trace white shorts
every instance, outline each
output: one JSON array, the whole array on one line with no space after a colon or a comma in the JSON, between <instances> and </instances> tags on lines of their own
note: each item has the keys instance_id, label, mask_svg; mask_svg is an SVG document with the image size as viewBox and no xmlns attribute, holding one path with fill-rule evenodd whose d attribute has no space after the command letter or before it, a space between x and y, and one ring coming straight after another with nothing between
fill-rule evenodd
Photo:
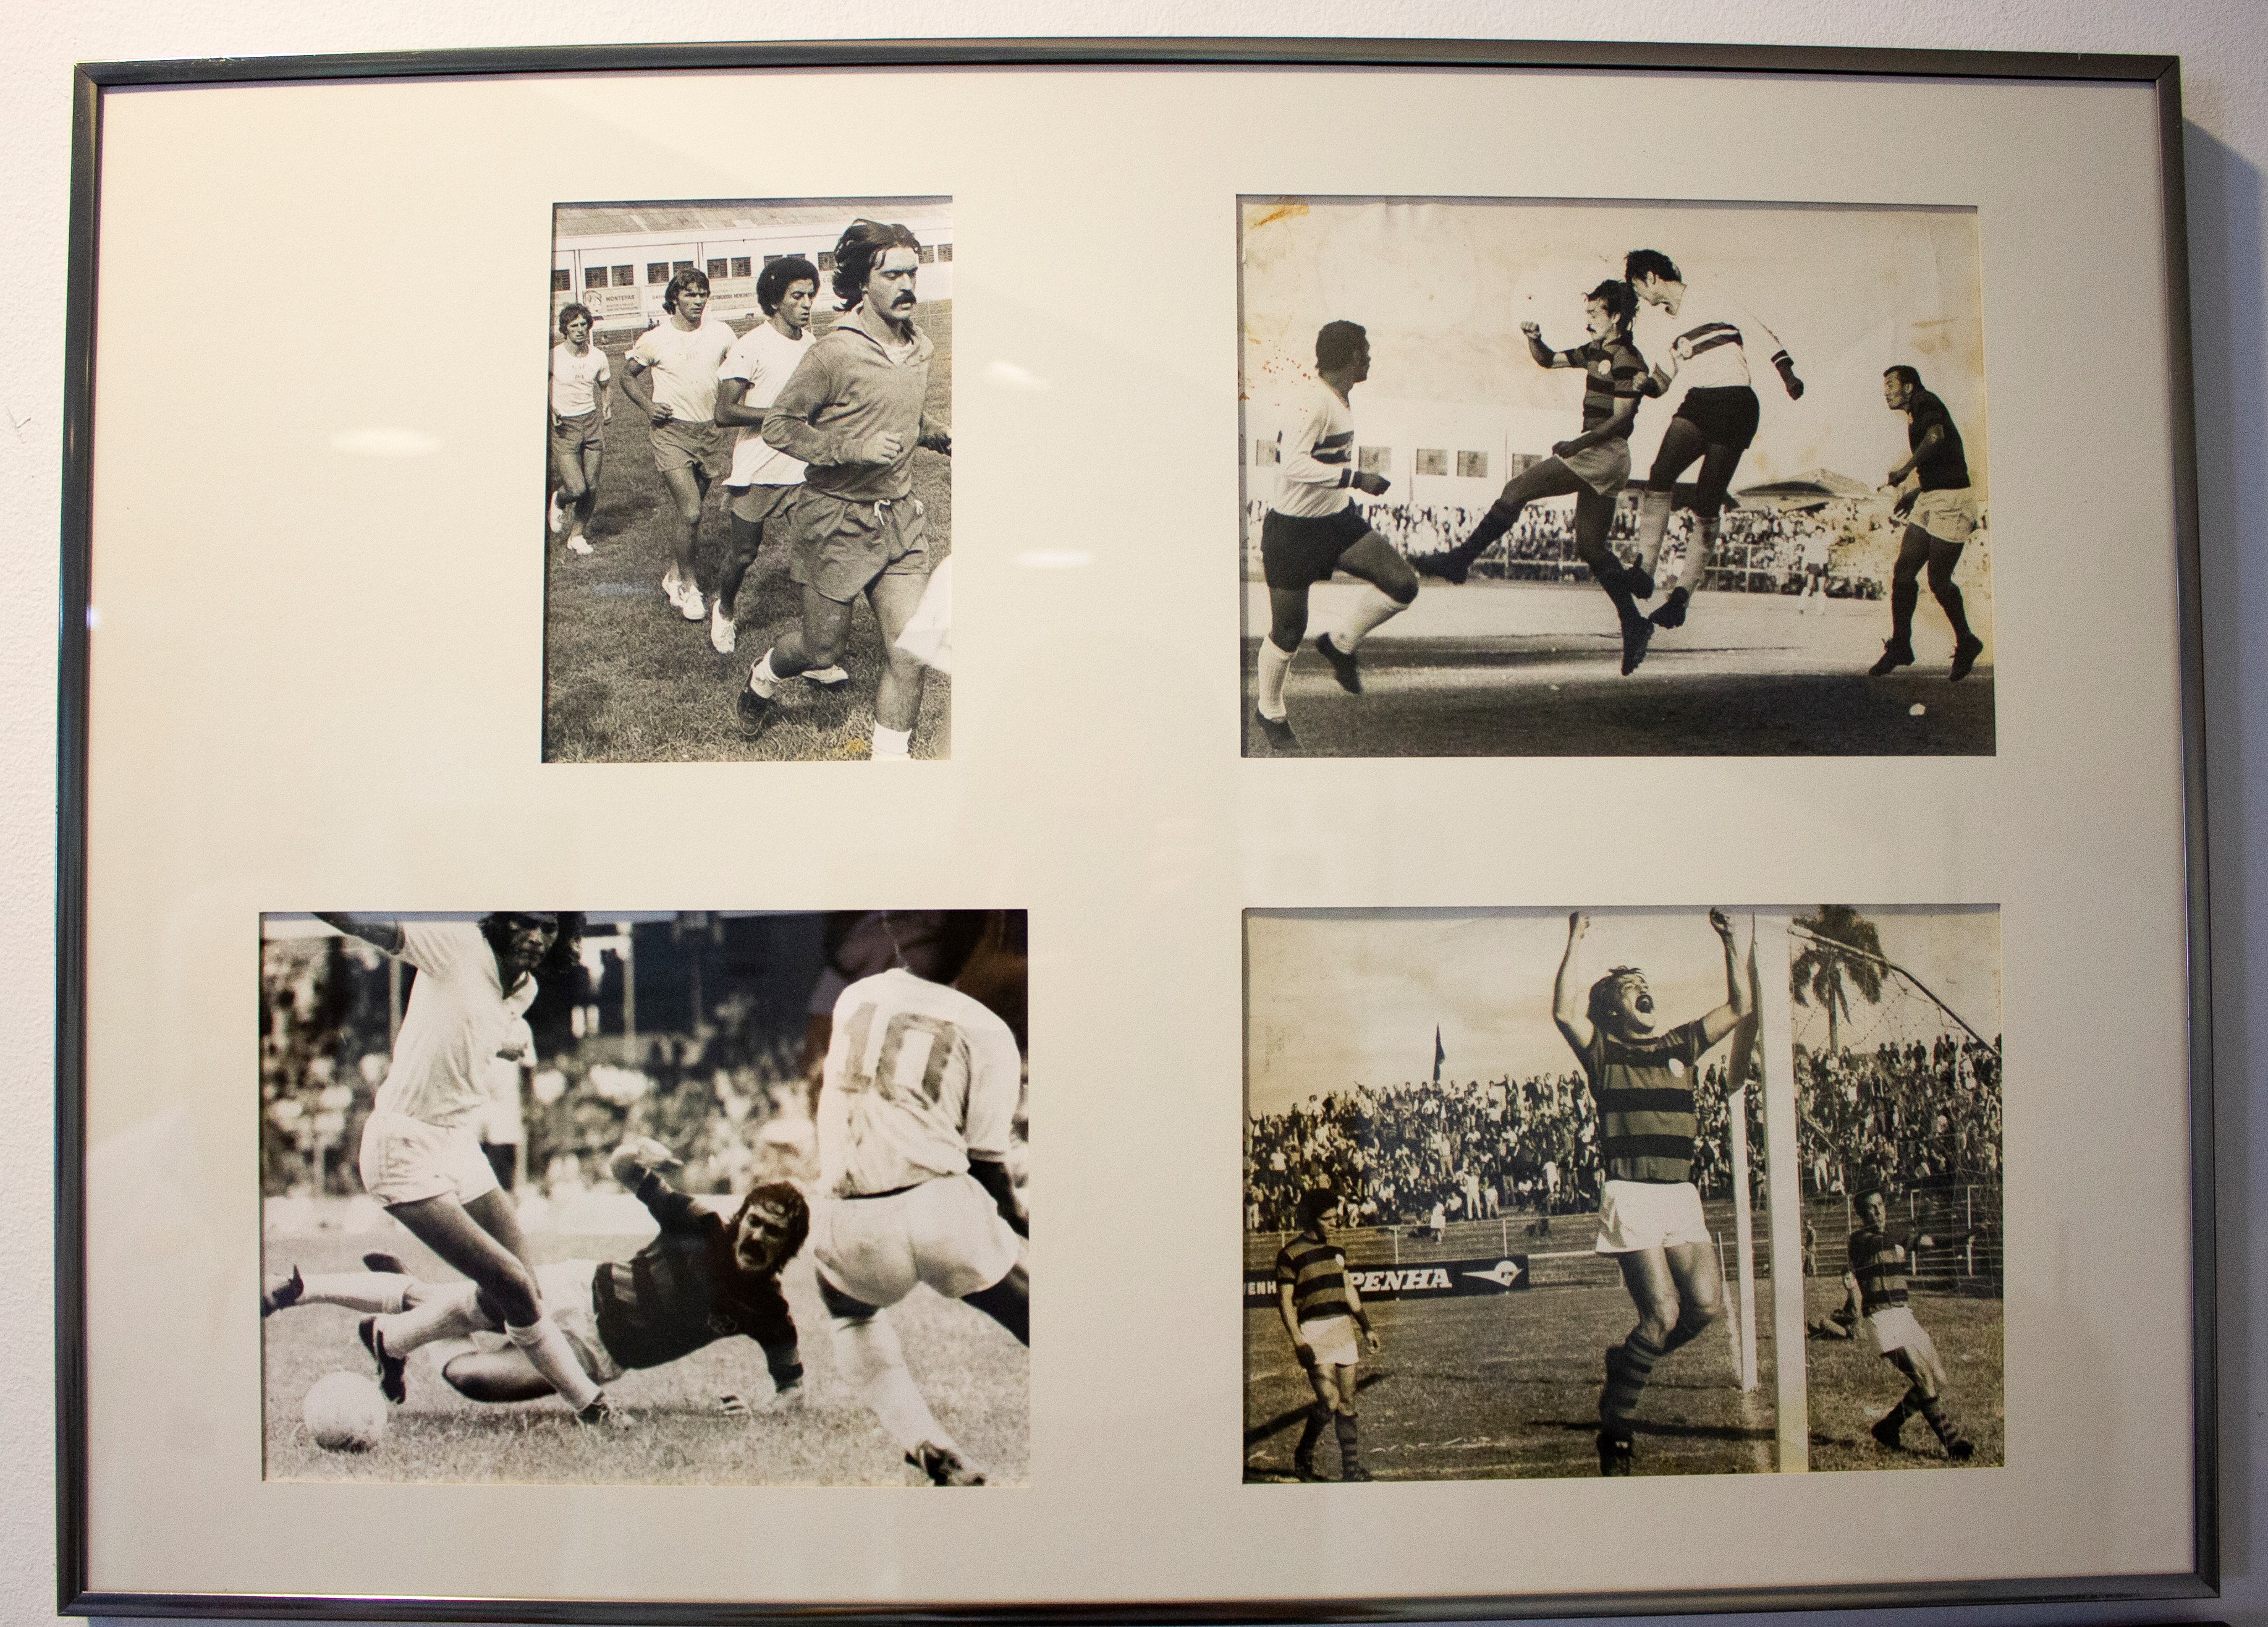
<instances>
[{"instance_id":1,"label":"white shorts","mask_svg":"<svg viewBox=\"0 0 2268 1627\"><path fill-rule=\"evenodd\" d=\"M1360 1361L1356 1323L1350 1315L1331 1315L1300 1323L1300 1333L1304 1335L1319 1366L1354 1366Z\"/></svg>"},{"instance_id":2,"label":"white shorts","mask_svg":"<svg viewBox=\"0 0 2268 1627\"><path fill-rule=\"evenodd\" d=\"M546 1265L535 1273L544 1311L567 1338L582 1367L596 1383L606 1384L620 1377L623 1370L607 1350L597 1332L592 1294L598 1262L588 1260L567 1260ZM504 1332L479 1331L461 1339L442 1340L421 1348L436 1370L443 1370L453 1357L466 1353L500 1354L518 1348Z\"/></svg>"},{"instance_id":3,"label":"white shorts","mask_svg":"<svg viewBox=\"0 0 2268 1627\"><path fill-rule=\"evenodd\" d=\"M1931 1338L1906 1306L1889 1306L1868 1314L1865 1320L1876 1354L1886 1357L1901 1349L1911 1352L1926 1365L1933 1369L1939 1365L1939 1359Z\"/></svg>"},{"instance_id":4,"label":"white shorts","mask_svg":"<svg viewBox=\"0 0 2268 1627\"><path fill-rule=\"evenodd\" d=\"M1690 1182L1659 1183L1609 1180L1604 1183L1601 1209L1601 1225L1594 1247L1597 1254L1623 1254L1711 1240L1697 1189Z\"/></svg>"},{"instance_id":5,"label":"white shorts","mask_svg":"<svg viewBox=\"0 0 2268 1627\"><path fill-rule=\"evenodd\" d=\"M995 1285L1018 1263L1021 1241L998 1212L992 1198L973 1177L965 1173L931 1180L887 1196L828 1200L814 1206L810 1239L814 1260L821 1276L843 1294L867 1305L884 1308L904 1298L917 1283L926 1283L941 1296L955 1299Z\"/></svg>"},{"instance_id":6,"label":"white shorts","mask_svg":"<svg viewBox=\"0 0 2268 1627\"><path fill-rule=\"evenodd\" d=\"M1965 543L1977 527L1977 510L1972 488L1962 488L1921 491L1908 513L1907 522L1938 540L1956 544Z\"/></svg>"},{"instance_id":7,"label":"white shorts","mask_svg":"<svg viewBox=\"0 0 2268 1627\"><path fill-rule=\"evenodd\" d=\"M453 1195L461 1203L468 1203L499 1187L497 1175L470 1125L443 1128L396 1112L373 1111L365 1122L359 1150L359 1174L367 1194L388 1208L441 1195Z\"/></svg>"}]
</instances>

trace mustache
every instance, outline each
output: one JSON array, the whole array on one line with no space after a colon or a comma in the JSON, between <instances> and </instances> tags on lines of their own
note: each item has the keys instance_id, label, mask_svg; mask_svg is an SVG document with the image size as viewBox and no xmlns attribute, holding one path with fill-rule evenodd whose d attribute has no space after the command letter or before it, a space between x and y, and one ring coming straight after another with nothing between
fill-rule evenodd
<instances>
[{"instance_id":1,"label":"mustache","mask_svg":"<svg viewBox=\"0 0 2268 1627\"><path fill-rule=\"evenodd\" d=\"M891 303L894 308L911 306L917 302L917 295L910 292L904 292L892 297Z\"/></svg>"}]
</instances>

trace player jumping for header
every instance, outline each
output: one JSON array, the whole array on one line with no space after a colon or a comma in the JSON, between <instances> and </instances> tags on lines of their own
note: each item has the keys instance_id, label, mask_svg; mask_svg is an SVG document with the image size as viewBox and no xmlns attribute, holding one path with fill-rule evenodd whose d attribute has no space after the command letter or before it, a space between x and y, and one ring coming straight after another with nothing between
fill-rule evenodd
<instances>
[{"instance_id":1,"label":"player jumping for header","mask_svg":"<svg viewBox=\"0 0 2268 1627\"><path fill-rule=\"evenodd\" d=\"M1633 1461L1632 1418L1643 1388L1660 1359L1714 1327L1723 1316L1721 1270L1691 1175L1698 1120L1695 1092L1703 1056L1750 1013L1750 989L1736 955L1732 921L1720 911L1711 910L1708 921L1723 943L1727 986L1726 1003L1661 1035L1655 1032L1653 1000L1643 973L1632 966L1614 966L1590 986L1587 1002L1579 1002L1579 952L1589 926L1586 913L1570 914L1568 943L1554 988L1554 1019L1584 1068L1598 1111L1604 1180L1595 1252L1615 1257L1640 1320L1629 1336L1607 1350L1597 1445L1602 1475L1628 1475Z\"/></svg>"},{"instance_id":2,"label":"player jumping for header","mask_svg":"<svg viewBox=\"0 0 2268 1627\"><path fill-rule=\"evenodd\" d=\"M1857 1199L1861 1224L1849 1238L1850 1285L1878 1354L1889 1361L1909 1380L1910 1387L1891 1411L1872 1426L1873 1438L1887 1450L1897 1450L1904 1425L1916 1412L1926 1418L1951 1461L1962 1463L1974 1458L1974 1448L1944 1411L1945 1370L1932 1341L1908 1307L1907 1274L1915 1246L1929 1246L1933 1239L1889 1223L1885 1182L1874 1179L1862 1187Z\"/></svg>"},{"instance_id":3,"label":"player jumping for header","mask_svg":"<svg viewBox=\"0 0 2268 1627\"><path fill-rule=\"evenodd\" d=\"M1454 548L1412 560L1418 572L1462 584L1481 553L1512 529L1528 503L1548 497L1575 494L1575 550L1616 607L1624 644L1622 671L1627 677L1643 660L1653 625L1636 609L1626 570L1607 545L1616 499L1631 469L1628 440L1642 397L1662 390L1629 337L1638 300L1629 283L1611 279L1599 284L1585 297L1587 342L1573 350L1553 351L1543 343L1537 323L1522 322L1531 356L1539 367L1583 369L1582 433L1555 444L1550 455L1510 481L1469 538Z\"/></svg>"},{"instance_id":4,"label":"player jumping for header","mask_svg":"<svg viewBox=\"0 0 2268 1627\"><path fill-rule=\"evenodd\" d=\"M1625 257L1625 276L1640 300L1663 309L1678 327L1666 364L1656 364L1655 381L1665 391L1683 364L1688 388L1656 452L1639 515L1640 562L1634 587L1638 597L1649 597L1679 476L1700 459L1694 503L1697 521L1678 582L1649 619L1660 628L1682 626L1691 597L1703 583L1708 555L1717 538L1721 512L1739 461L1755 438L1761 415L1746 352L1749 343L1762 340L1791 400L1801 398L1804 389L1786 348L1760 320L1702 285L1690 284L1677 265L1660 251L1638 248Z\"/></svg>"},{"instance_id":5,"label":"player jumping for header","mask_svg":"<svg viewBox=\"0 0 2268 1627\"><path fill-rule=\"evenodd\" d=\"M1356 1341L1357 1325L1373 1354L1381 1343L1347 1268L1344 1254L1329 1240L1323 1221L1336 1203L1329 1189L1317 1187L1302 1194L1296 1210L1300 1230L1279 1252L1276 1262L1280 1315L1317 1401L1309 1409L1294 1456L1295 1471L1302 1482L1322 1481L1314 1455L1325 1428L1335 1428L1340 1453L1343 1482L1364 1482L1373 1478L1360 1461L1356 1405L1360 1351Z\"/></svg>"},{"instance_id":6,"label":"player jumping for header","mask_svg":"<svg viewBox=\"0 0 2268 1627\"><path fill-rule=\"evenodd\" d=\"M1915 661L1910 634L1918 596L1918 579L1926 562L1930 588L1956 636L1949 678L1956 682L1967 677L1984 647L1968 625L1962 595L1952 579L1967 541L1977 528L1977 507L1960 435L1940 398L1924 388L1917 369L1900 364L1884 372L1884 396L1889 409L1907 415L1910 456L1889 471L1888 487L1902 488L1892 514L1906 522L1900 551L1895 565L1891 597L1893 630L1869 676L1881 677Z\"/></svg>"},{"instance_id":7,"label":"player jumping for header","mask_svg":"<svg viewBox=\"0 0 2268 1627\"><path fill-rule=\"evenodd\" d=\"M1309 589L1341 568L1368 584L1336 629L1319 634L1314 646L1348 693L1362 692L1355 651L1366 635L1413 603L1420 588L1416 573L1388 540L1372 529L1351 501L1350 492L1382 496L1389 485L1384 476L1358 470L1349 398L1351 388L1369 377L1371 354L1366 330L1354 322L1333 321L1320 329L1315 342L1316 382L1295 430L1280 439L1279 492L1263 521L1262 555L1272 625L1258 652L1256 721L1272 750L1297 751L1284 696L1285 679L1307 625Z\"/></svg>"}]
</instances>

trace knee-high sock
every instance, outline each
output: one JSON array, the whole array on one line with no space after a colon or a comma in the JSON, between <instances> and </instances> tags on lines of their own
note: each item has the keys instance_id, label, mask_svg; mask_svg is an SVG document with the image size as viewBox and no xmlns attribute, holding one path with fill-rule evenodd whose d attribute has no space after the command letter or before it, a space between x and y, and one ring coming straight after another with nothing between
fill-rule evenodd
<instances>
[{"instance_id":1,"label":"knee-high sock","mask_svg":"<svg viewBox=\"0 0 2268 1627\"><path fill-rule=\"evenodd\" d=\"M409 1302L407 1291L414 1279L400 1274L357 1272L305 1276L298 1304L333 1304L367 1313L401 1313Z\"/></svg>"},{"instance_id":2,"label":"knee-high sock","mask_svg":"<svg viewBox=\"0 0 2268 1627\"><path fill-rule=\"evenodd\" d=\"M1941 1396L1923 1401L1919 1409L1923 1416L1941 1443L1948 1446L1962 1438L1958 1427L1951 1420L1943 1409Z\"/></svg>"},{"instance_id":3,"label":"knee-high sock","mask_svg":"<svg viewBox=\"0 0 2268 1627\"><path fill-rule=\"evenodd\" d=\"M1642 497L1639 514L1638 538L1641 569L1649 576L1654 572L1674 504L1673 493L1648 491Z\"/></svg>"},{"instance_id":4,"label":"knee-high sock","mask_svg":"<svg viewBox=\"0 0 2268 1627\"><path fill-rule=\"evenodd\" d=\"M1690 1342L1713 1325L1713 1318L1682 1316L1665 1337L1660 1347L1663 1355L1671 1353Z\"/></svg>"},{"instance_id":5,"label":"knee-high sock","mask_svg":"<svg viewBox=\"0 0 2268 1627\"><path fill-rule=\"evenodd\" d=\"M1719 521L1702 520L1697 523L1689 543L1677 586L1684 589L1690 595L1701 590L1705 573L1708 557L1714 547L1719 529Z\"/></svg>"},{"instance_id":6,"label":"knee-high sock","mask_svg":"<svg viewBox=\"0 0 2268 1627\"><path fill-rule=\"evenodd\" d=\"M462 1337L475 1331L496 1329L497 1324L479 1308L477 1286L466 1281L419 1298L409 1309L379 1318L378 1330L389 1354L403 1357L426 1343L438 1339Z\"/></svg>"},{"instance_id":7,"label":"knee-high sock","mask_svg":"<svg viewBox=\"0 0 2268 1627\"><path fill-rule=\"evenodd\" d=\"M1366 584L1336 628L1330 632L1334 643L1342 652L1351 653L1374 628L1406 609L1406 603L1394 599L1375 586Z\"/></svg>"},{"instance_id":8,"label":"knee-high sock","mask_svg":"<svg viewBox=\"0 0 2268 1627\"><path fill-rule=\"evenodd\" d=\"M1617 611L1618 620L1626 624L1640 618L1624 574L1624 569L1610 551L1601 549L1593 553L1585 553L1580 556L1591 570L1594 580L1609 598Z\"/></svg>"},{"instance_id":9,"label":"knee-high sock","mask_svg":"<svg viewBox=\"0 0 2268 1627\"><path fill-rule=\"evenodd\" d=\"M1312 1468L1314 1451L1322 1435L1334 1416L1332 1409L1318 1401L1308 1409L1301 1436L1295 1452L1295 1464L1304 1468Z\"/></svg>"},{"instance_id":10,"label":"knee-high sock","mask_svg":"<svg viewBox=\"0 0 2268 1627\"><path fill-rule=\"evenodd\" d=\"M1500 497L1490 507L1465 541L1456 546L1454 552L1468 560L1477 558L1491 544L1506 533L1516 521L1524 507L1524 503L1510 502Z\"/></svg>"},{"instance_id":11,"label":"knee-high sock","mask_svg":"<svg viewBox=\"0 0 2268 1627\"><path fill-rule=\"evenodd\" d=\"M834 1339L839 1369L903 1451L911 1452L926 1441L959 1452L959 1446L934 1416L910 1377L895 1330L882 1314L835 1324Z\"/></svg>"},{"instance_id":12,"label":"knee-high sock","mask_svg":"<svg viewBox=\"0 0 2268 1627\"><path fill-rule=\"evenodd\" d=\"M1910 1388L1887 1416L1886 1422L1893 1420L1901 1426L1913 1415L1924 1410L1927 1403L1916 1386Z\"/></svg>"},{"instance_id":13,"label":"knee-high sock","mask_svg":"<svg viewBox=\"0 0 2268 1627\"><path fill-rule=\"evenodd\" d=\"M1663 1350L1633 1333L1622 1345L1609 1348L1607 1357L1607 1378L1600 1398L1601 1424L1611 1433L1625 1437L1643 1389Z\"/></svg>"},{"instance_id":14,"label":"knee-high sock","mask_svg":"<svg viewBox=\"0 0 2268 1627\"><path fill-rule=\"evenodd\" d=\"M1259 649L1257 711L1273 721L1280 721L1287 715L1283 692L1293 653L1278 648L1272 637L1263 637Z\"/></svg>"},{"instance_id":15,"label":"knee-high sock","mask_svg":"<svg viewBox=\"0 0 2268 1627\"><path fill-rule=\"evenodd\" d=\"M1891 643L1902 646L1910 644L1912 622L1919 595L1919 583L1915 576L1894 576L1891 595L1891 606L1893 626Z\"/></svg>"},{"instance_id":16,"label":"knee-high sock","mask_svg":"<svg viewBox=\"0 0 2268 1627\"><path fill-rule=\"evenodd\" d=\"M1359 1442L1357 1414L1349 1411L1335 1414L1335 1422L1337 1442L1340 1450L1343 1475L1360 1467L1360 1453Z\"/></svg>"},{"instance_id":17,"label":"knee-high sock","mask_svg":"<svg viewBox=\"0 0 2268 1627\"><path fill-rule=\"evenodd\" d=\"M527 1327L506 1327L505 1334L568 1404L578 1412L598 1397L601 1390L583 1368L567 1338L547 1313Z\"/></svg>"},{"instance_id":18,"label":"knee-high sock","mask_svg":"<svg viewBox=\"0 0 2268 1627\"><path fill-rule=\"evenodd\" d=\"M1965 640L1973 637L1965 616L1965 607L1961 589L1953 582L1950 571L1940 571L1933 568L1930 574L1931 586L1934 596L1944 612L1958 640Z\"/></svg>"}]
</instances>

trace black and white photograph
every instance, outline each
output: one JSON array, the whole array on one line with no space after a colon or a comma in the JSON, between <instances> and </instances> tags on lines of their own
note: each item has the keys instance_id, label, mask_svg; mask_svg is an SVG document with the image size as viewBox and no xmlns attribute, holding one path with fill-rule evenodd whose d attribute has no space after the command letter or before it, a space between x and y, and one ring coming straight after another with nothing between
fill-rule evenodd
<instances>
[{"instance_id":1,"label":"black and white photograph","mask_svg":"<svg viewBox=\"0 0 2268 1627\"><path fill-rule=\"evenodd\" d=\"M277 1480L961 1486L1024 1483L1029 1478L1025 912L966 910L770 913L740 911L269 914L261 919L260 1135L265 1478Z\"/></svg>"},{"instance_id":2,"label":"black and white photograph","mask_svg":"<svg viewBox=\"0 0 2268 1627\"><path fill-rule=\"evenodd\" d=\"M1992 755L1996 748L1981 270L1974 209L1503 200L1247 196L1240 200L1242 600L1247 755Z\"/></svg>"},{"instance_id":3,"label":"black and white photograph","mask_svg":"<svg viewBox=\"0 0 2268 1627\"><path fill-rule=\"evenodd\" d=\"M547 424L544 760L560 762L946 758L951 753L951 403L953 237L948 198L563 203L555 208Z\"/></svg>"},{"instance_id":4,"label":"black and white photograph","mask_svg":"<svg viewBox=\"0 0 2268 1627\"><path fill-rule=\"evenodd\" d=\"M2001 1112L1998 909L1827 906L1808 909L1249 911L1247 915L1245 1471L1254 1483L1981 1468L2003 1462Z\"/></svg>"}]
</instances>

